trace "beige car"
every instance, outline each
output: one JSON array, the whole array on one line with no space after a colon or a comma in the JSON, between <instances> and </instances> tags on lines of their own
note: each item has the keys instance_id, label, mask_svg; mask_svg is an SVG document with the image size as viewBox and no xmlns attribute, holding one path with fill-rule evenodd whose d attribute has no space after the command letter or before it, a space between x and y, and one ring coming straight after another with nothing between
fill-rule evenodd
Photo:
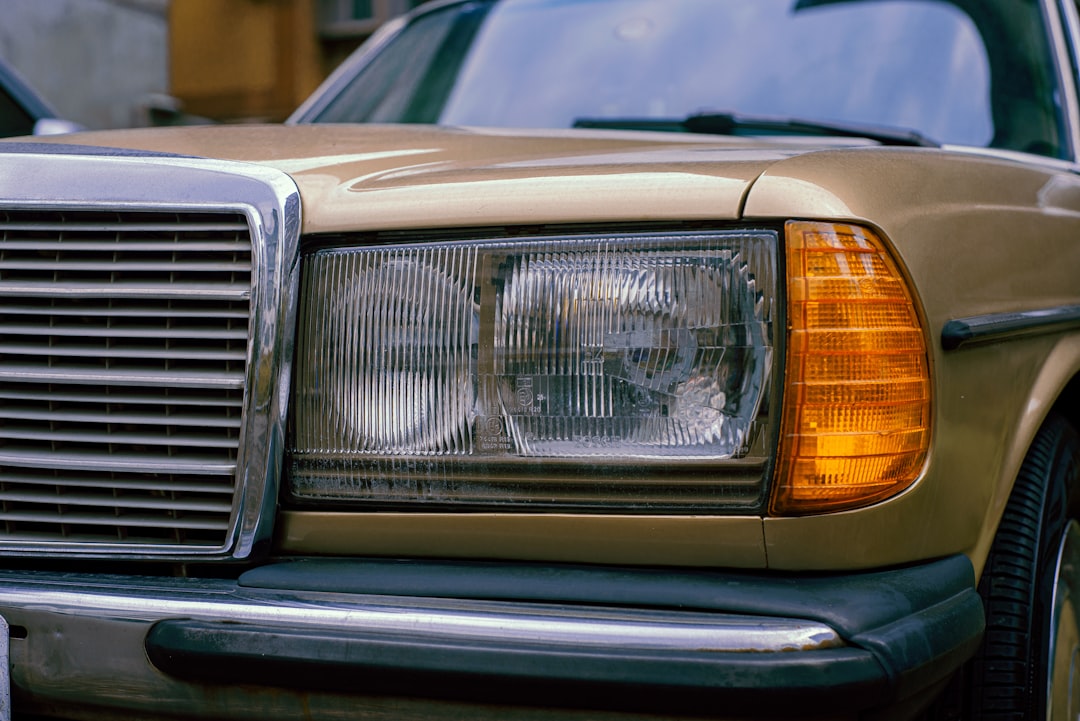
<instances>
[{"instance_id":1,"label":"beige car","mask_svg":"<svg viewBox=\"0 0 1080 721\"><path fill-rule=\"evenodd\" d=\"M1080 23L1071 0L455 0L430 3L380 31L283 126L226 126L99 133L0 142L0 612L0 713L82 718L386 719L917 718L1075 719L1080 711L1080 107L1077 92Z\"/></svg>"}]
</instances>

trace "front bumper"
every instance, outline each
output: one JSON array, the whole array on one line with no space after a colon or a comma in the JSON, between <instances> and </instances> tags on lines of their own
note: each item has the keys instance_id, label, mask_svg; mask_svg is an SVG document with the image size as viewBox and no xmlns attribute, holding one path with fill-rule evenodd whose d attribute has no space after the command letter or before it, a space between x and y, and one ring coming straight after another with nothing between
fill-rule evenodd
<instances>
[{"instance_id":1,"label":"front bumper","mask_svg":"<svg viewBox=\"0 0 1080 721\"><path fill-rule=\"evenodd\" d=\"M514 706L522 718L577 718L576 708L670 715L851 715L903 703L938 685L974 652L985 622L970 563L959 556L921 566L874 573L811 576L414 561L303 560L270 565L244 574L238 581L14 572L0 572L0 613L11 625L11 673L15 711L64 715L211 716L222 718L391 717L514 718Z\"/></svg>"}]
</instances>

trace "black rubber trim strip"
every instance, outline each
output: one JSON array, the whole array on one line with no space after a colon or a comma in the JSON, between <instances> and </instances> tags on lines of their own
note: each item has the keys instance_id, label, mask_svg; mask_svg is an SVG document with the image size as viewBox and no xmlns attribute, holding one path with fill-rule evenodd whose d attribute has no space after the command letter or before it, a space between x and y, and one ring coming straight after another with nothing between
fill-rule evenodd
<instances>
[{"instance_id":1,"label":"black rubber trim strip","mask_svg":"<svg viewBox=\"0 0 1080 721\"><path fill-rule=\"evenodd\" d=\"M991 314L948 321L943 328L941 338L942 349L953 350L966 345L1007 340L1018 337L1061 331L1080 326L1080 305L1074 305L1012 313Z\"/></svg>"},{"instance_id":2,"label":"black rubber trim strip","mask_svg":"<svg viewBox=\"0 0 1080 721\"><path fill-rule=\"evenodd\" d=\"M236 683L388 695L402 695L522 706L563 707L677 713L714 713L717 708L756 715L806 709L806 703L833 711L867 709L888 694L888 678L871 653L859 649L839 648L813 652L755 653L677 652L635 649L596 651L515 643L485 644L396 635L342 635L329 630L314 631L183 620L158 622L147 637L147 655L157 668L174 676L206 683Z\"/></svg>"},{"instance_id":3,"label":"black rubber trim strip","mask_svg":"<svg viewBox=\"0 0 1080 721\"><path fill-rule=\"evenodd\" d=\"M244 573L240 582L247 592L272 591L277 599L291 591L321 591L368 596L396 596L555 603L564 606L609 606L747 614L825 622L840 633L849 647L797 652L743 654L630 649L585 650L520 642L464 641L439 636L311 630L177 619L158 622L147 637L147 653L156 667L174 676L215 683L252 683L292 687L366 691L536 705L694 711L711 708L780 712L805 709L807 704L828 700L830 710L861 710L907 698L943 680L974 653L984 628L983 606L975 589L973 568L965 556L955 556L919 566L856 574L769 574L474 562L321 559L280 563Z\"/></svg>"},{"instance_id":4,"label":"black rubber trim strip","mask_svg":"<svg viewBox=\"0 0 1080 721\"><path fill-rule=\"evenodd\" d=\"M847 638L889 624L975 588L973 568L966 557L958 555L919 566L850 574L810 574L719 571L520 563L377 559L307 559L267 565L244 573L238 581L241 587L289 591L315 591L370 595L558 603L710 611L803 619L825 623Z\"/></svg>"}]
</instances>

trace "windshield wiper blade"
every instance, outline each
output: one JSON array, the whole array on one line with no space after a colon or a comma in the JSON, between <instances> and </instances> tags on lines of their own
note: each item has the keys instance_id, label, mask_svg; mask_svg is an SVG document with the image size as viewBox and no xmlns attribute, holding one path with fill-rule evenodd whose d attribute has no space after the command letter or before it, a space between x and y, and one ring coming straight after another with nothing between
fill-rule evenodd
<instances>
[{"instance_id":1,"label":"windshield wiper blade","mask_svg":"<svg viewBox=\"0 0 1080 721\"><path fill-rule=\"evenodd\" d=\"M798 118L780 118L743 115L732 113L701 113L687 117L683 122L688 132L730 135L755 133L813 135L840 137L860 137L888 145L900 145L939 148L940 144L913 130L864 124L809 120Z\"/></svg>"},{"instance_id":2,"label":"windshield wiper blade","mask_svg":"<svg viewBox=\"0 0 1080 721\"><path fill-rule=\"evenodd\" d=\"M668 118L578 118L574 122L572 127L577 128L663 132L673 132L680 133L691 132L687 127L684 119Z\"/></svg>"},{"instance_id":3,"label":"windshield wiper blade","mask_svg":"<svg viewBox=\"0 0 1080 721\"><path fill-rule=\"evenodd\" d=\"M737 136L748 135L800 135L855 138L863 138L887 145L926 147L939 147L940 144L914 130L859 124L744 115L732 113L700 113L681 119L631 118L580 118L573 123L575 128L588 128L680 132Z\"/></svg>"}]
</instances>

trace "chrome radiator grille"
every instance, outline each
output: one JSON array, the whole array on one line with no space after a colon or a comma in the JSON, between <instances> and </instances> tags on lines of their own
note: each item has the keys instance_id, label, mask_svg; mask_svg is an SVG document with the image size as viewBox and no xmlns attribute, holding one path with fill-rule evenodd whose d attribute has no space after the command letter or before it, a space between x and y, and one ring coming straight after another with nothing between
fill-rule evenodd
<instances>
[{"instance_id":1,"label":"chrome radiator grille","mask_svg":"<svg viewBox=\"0 0 1080 721\"><path fill-rule=\"evenodd\" d=\"M252 241L244 214L15 210L0 213L0 542L49 542L193 548L226 546L232 523L244 402L252 278Z\"/></svg>"}]
</instances>

